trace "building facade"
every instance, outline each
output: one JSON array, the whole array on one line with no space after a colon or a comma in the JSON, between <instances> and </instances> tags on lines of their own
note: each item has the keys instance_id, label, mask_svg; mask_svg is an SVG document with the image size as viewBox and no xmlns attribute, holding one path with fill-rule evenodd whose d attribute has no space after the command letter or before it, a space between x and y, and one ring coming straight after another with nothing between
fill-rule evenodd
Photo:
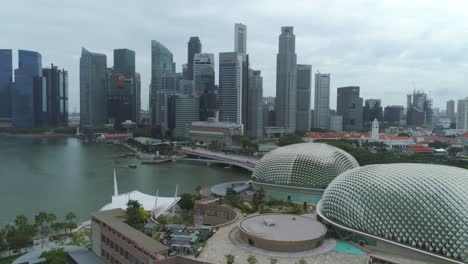
<instances>
[{"instance_id":1,"label":"building facade","mask_svg":"<svg viewBox=\"0 0 468 264\"><path fill-rule=\"evenodd\" d=\"M170 96L168 104L169 112L169 128L172 132L172 136L178 138L184 138L188 136L188 130L192 122L199 120L198 109L199 111L199 97L191 95L185 95L175 94L177 95Z\"/></svg>"},{"instance_id":2,"label":"building facade","mask_svg":"<svg viewBox=\"0 0 468 264\"><path fill-rule=\"evenodd\" d=\"M12 91L13 77L12 54L12 50L8 49L0 49L0 127L7 126L11 126L12 110Z\"/></svg>"},{"instance_id":3,"label":"building facade","mask_svg":"<svg viewBox=\"0 0 468 264\"><path fill-rule=\"evenodd\" d=\"M151 45L151 85L149 101L150 111L150 124L156 134L161 134L162 110L162 100L163 78L164 75L174 73L174 69L173 56L171 52L162 44L155 40L152 40Z\"/></svg>"},{"instance_id":4,"label":"building facade","mask_svg":"<svg viewBox=\"0 0 468 264\"><path fill-rule=\"evenodd\" d=\"M403 118L404 114L404 107L402 106L394 105L392 106L387 106L385 107L384 116L384 121L386 125L391 126L399 126L400 122Z\"/></svg>"},{"instance_id":5,"label":"building facade","mask_svg":"<svg viewBox=\"0 0 468 264\"><path fill-rule=\"evenodd\" d=\"M194 37L190 37L188 44L187 63L187 69L183 78L186 80L194 80L194 60L195 54L203 52L202 51L202 45L200 40L199 37L195 36Z\"/></svg>"},{"instance_id":6,"label":"building facade","mask_svg":"<svg viewBox=\"0 0 468 264\"><path fill-rule=\"evenodd\" d=\"M346 87L342 87L337 89L337 114L343 116L343 130L348 131L357 131L362 129L363 107L363 99L359 97L360 90L360 86L350 86Z\"/></svg>"},{"instance_id":7,"label":"building facade","mask_svg":"<svg viewBox=\"0 0 468 264\"><path fill-rule=\"evenodd\" d=\"M236 52L224 52L219 54L219 94L218 92L219 100L219 121L224 122L236 123L241 124L242 122L241 114L242 100L242 55Z\"/></svg>"},{"instance_id":8,"label":"building facade","mask_svg":"<svg viewBox=\"0 0 468 264\"><path fill-rule=\"evenodd\" d=\"M428 97L426 93L418 91L414 91L412 95L407 95L407 125L415 127L416 126L421 126L432 127L432 119L433 115L432 104L432 100Z\"/></svg>"},{"instance_id":9,"label":"building facade","mask_svg":"<svg viewBox=\"0 0 468 264\"><path fill-rule=\"evenodd\" d=\"M214 54L208 53L199 53L195 55L193 64L193 79L194 87L196 95L200 97L200 101L199 118L204 121L210 117L214 117L217 110L217 93L215 83L215 71L214 69L215 65Z\"/></svg>"},{"instance_id":10,"label":"building facade","mask_svg":"<svg viewBox=\"0 0 468 264\"><path fill-rule=\"evenodd\" d=\"M367 127L371 126L372 123L374 119L381 121L383 120L383 109L381 105L381 100L379 99L367 99L364 101L363 114L363 125Z\"/></svg>"},{"instance_id":11,"label":"building facade","mask_svg":"<svg viewBox=\"0 0 468 264\"><path fill-rule=\"evenodd\" d=\"M242 124L238 123L221 122L217 122L214 118L209 118L209 121L200 121L191 123L189 132L189 136L192 141L201 142L205 144L209 144L215 141L222 143L225 145L232 145L234 137L244 136L244 129Z\"/></svg>"},{"instance_id":12,"label":"building facade","mask_svg":"<svg viewBox=\"0 0 468 264\"><path fill-rule=\"evenodd\" d=\"M454 121L456 119L455 114L455 101L453 100L448 100L446 104L446 116L452 121Z\"/></svg>"},{"instance_id":13,"label":"building facade","mask_svg":"<svg viewBox=\"0 0 468 264\"><path fill-rule=\"evenodd\" d=\"M338 132L342 132L343 130L343 116L339 115L334 115L330 116L330 126L329 130L331 131Z\"/></svg>"},{"instance_id":14,"label":"building facade","mask_svg":"<svg viewBox=\"0 0 468 264\"><path fill-rule=\"evenodd\" d=\"M252 138L256 138L257 139L262 138L263 132L263 78L261 75L261 71L249 69L249 90L248 107L249 111L248 126L247 130Z\"/></svg>"},{"instance_id":15,"label":"building facade","mask_svg":"<svg viewBox=\"0 0 468 264\"><path fill-rule=\"evenodd\" d=\"M180 73L164 73L162 79L163 85L162 83L161 100L161 134L164 135L170 134L169 119L170 119L169 114L169 97L176 95L177 87L179 87L182 76Z\"/></svg>"},{"instance_id":16,"label":"building facade","mask_svg":"<svg viewBox=\"0 0 468 264\"><path fill-rule=\"evenodd\" d=\"M43 111L47 109L42 107L43 103L42 99L44 96L42 72L42 55L33 51L19 50L18 55L19 67L15 71L15 82L13 87L12 106L12 125L16 128L34 128L41 120Z\"/></svg>"},{"instance_id":17,"label":"building facade","mask_svg":"<svg viewBox=\"0 0 468 264\"><path fill-rule=\"evenodd\" d=\"M315 86L314 109L314 128L319 128L325 130L331 129L330 128L330 74L322 74L318 72L315 75Z\"/></svg>"},{"instance_id":18,"label":"building facade","mask_svg":"<svg viewBox=\"0 0 468 264\"><path fill-rule=\"evenodd\" d=\"M297 67L297 97L296 108L297 106L296 115L296 130L299 132L305 132L309 131L311 127L310 124L311 95L311 75L312 65L298 64Z\"/></svg>"},{"instance_id":19,"label":"building facade","mask_svg":"<svg viewBox=\"0 0 468 264\"><path fill-rule=\"evenodd\" d=\"M64 127L68 126L68 72L63 69L61 70L56 66L52 64L50 68L45 68L42 70L42 74L45 79L46 113L44 127Z\"/></svg>"},{"instance_id":20,"label":"building facade","mask_svg":"<svg viewBox=\"0 0 468 264\"><path fill-rule=\"evenodd\" d=\"M457 120L456 125L457 129L462 130L465 132L468 132L468 96L467 98L458 100L457 105Z\"/></svg>"},{"instance_id":21,"label":"building facade","mask_svg":"<svg viewBox=\"0 0 468 264\"><path fill-rule=\"evenodd\" d=\"M281 27L281 34L279 37L279 51L277 55L276 89L276 102L275 106L276 116L276 126L285 128L288 133L292 133L296 131L296 118L297 88L296 84L297 76L297 56L295 52L295 37L293 27L289 26Z\"/></svg>"},{"instance_id":22,"label":"building facade","mask_svg":"<svg viewBox=\"0 0 468 264\"><path fill-rule=\"evenodd\" d=\"M244 59L247 53L247 26L243 24L239 23L236 23L234 27L234 51L237 52L242 55L244 61Z\"/></svg>"},{"instance_id":23,"label":"building facade","mask_svg":"<svg viewBox=\"0 0 468 264\"><path fill-rule=\"evenodd\" d=\"M85 128L94 128L101 127L107 123L107 95L109 87L106 56L102 54L90 52L84 48L82 48L82 52L80 60L80 127Z\"/></svg>"}]
</instances>

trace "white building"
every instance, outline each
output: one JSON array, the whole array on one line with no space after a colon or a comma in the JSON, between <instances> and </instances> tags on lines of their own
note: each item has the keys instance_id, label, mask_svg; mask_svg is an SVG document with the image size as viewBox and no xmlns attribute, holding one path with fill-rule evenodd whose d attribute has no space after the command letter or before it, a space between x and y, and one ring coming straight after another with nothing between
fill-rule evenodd
<instances>
[{"instance_id":1,"label":"white building","mask_svg":"<svg viewBox=\"0 0 468 264\"><path fill-rule=\"evenodd\" d=\"M457 121L456 123L457 129L464 131L468 131L468 97L464 98L466 99L459 99L457 105Z\"/></svg>"},{"instance_id":2,"label":"white building","mask_svg":"<svg viewBox=\"0 0 468 264\"><path fill-rule=\"evenodd\" d=\"M329 129L333 131L342 131L342 122L341 120L340 130L335 130L331 128L330 122L332 119L330 116L330 74L322 74L318 72L315 75L315 86L314 109L314 128L319 128L327 130Z\"/></svg>"},{"instance_id":3,"label":"white building","mask_svg":"<svg viewBox=\"0 0 468 264\"><path fill-rule=\"evenodd\" d=\"M235 41L234 46L234 51L237 52L242 55L242 59L245 60L246 55L247 51L247 26L243 24L239 23L235 23L234 38Z\"/></svg>"},{"instance_id":4,"label":"white building","mask_svg":"<svg viewBox=\"0 0 468 264\"><path fill-rule=\"evenodd\" d=\"M189 137L192 141L203 142L204 144L208 144L214 141L217 141L226 145L232 145L234 136L242 136L244 131L243 125L239 123L223 122L218 122L213 118L209 118L208 121L202 121L192 122L190 126L189 133Z\"/></svg>"},{"instance_id":5,"label":"white building","mask_svg":"<svg viewBox=\"0 0 468 264\"><path fill-rule=\"evenodd\" d=\"M330 116L329 127L329 129L330 131L341 132L343 131L343 116L339 115L333 115L335 116ZM319 128L321 128L320 126Z\"/></svg>"},{"instance_id":6,"label":"white building","mask_svg":"<svg viewBox=\"0 0 468 264\"><path fill-rule=\"evenodd\" d=\"M242 122L241 112L242 100L242 55L236 52L223 52L219 54L219 88L218 92L219 104L219 121L224 122L236 123L241 124Z\"/></svg>"}]
</instances>

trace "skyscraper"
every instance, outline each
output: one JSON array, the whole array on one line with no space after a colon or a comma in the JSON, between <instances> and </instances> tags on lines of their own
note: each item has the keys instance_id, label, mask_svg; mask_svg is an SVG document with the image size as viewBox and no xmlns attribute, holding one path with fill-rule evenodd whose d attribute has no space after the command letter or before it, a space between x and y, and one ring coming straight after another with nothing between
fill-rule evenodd
<instances>
[{"instance_id":1,"label":"skyscraper","mask_svg":"<svg viewBox=\"0 0 468 264\"><path fill-rule=\"evenodd\" d=\"M206 121L208 117L214 117L217 109L217 96L215 88L215 75L214 66L215 68L214 54L208 53L199 53L195 55L193 68L194 66L194 86L196 95L200 97L200 102L199 117L201 121Z\"/></svg>"},{"instance_id":2,"label":"skyscraper","mask_svg":"<svg viewBox=\"0 0 468 264\"><path fill-rule=\"evenodd\" d=\"M244 60L247 53L247 26L243 24L239 23L236 23L234 29L234 51L237 52L242 55L243 60Z\"/></svg>"},{"instance_id":3,"label":"skyscraper","mask_svg":"<svg viewBox=\"0 0 468 264\"><path fill-rule=\"evenodd\" d=\"M314 128L318 128L326 130L330 129L330 74L322 74L318 72L315 75L315 86L314 109Z\"/></svg>"},{"instance_id":4,"label":"skyscraper","mask_svg":"<svg viewBox=\"0 0 468 264\"><path fill-rule=\"evenodd\" d=\"M11 122L12 112L12 108L11 104L12 100L12 84L13 80L12 57L12 50L6 49L0 49L0 126L2 125L3 121L9 125Z\"/></svg>"},{"instance_id":5,"label":"skyscraper","mask_svg":"<svg viewBox=\"0 0 468 264\"><path fill-rule=\"evenodd\" d=\"M279 37L279 51L277 55L276 91L276 101L275 105L276 117L276 126L284 128L286 132L291 133L296 132L296 118L297 88L296 83L297 69L297 57L295 51L295 36L293 32L293 27L289 26L281 27L281 34Z\"/></svg>"},{"instance_id":6,"label":"skyscraper","mask_svg":"<svg viewBox=\"0 0 468 264\"><path fill-rule=\"evenodd\" d=\"M140 120L141 104L141 78L140 73L136 72L135 73L135 121L137 124Z\"/></svg>"},{"instance_id":7,"label":"skyscraper","mask_svg":"<svg viewBox=\"0 0 468 264\"><path fill-rule=\"evenodd\" d=\"M311 98L311 75L312 65L297 64L297 101L296 105L297 109L296 116L296 130L300 132L306 132L310 130L310 120Z\"/></svg>"},{"instance_id":8,"label":"skyscraper","mask_svg":"<svg viewBox=\"0 0 468 264\"><path fill-rule=\"evenodd\" d=\"M19 68L15 70L15 80L13 92L12 111L12 123L14 128L34 128L36 124L36 115L34 114L40 115L43 109L42 106L42 100L39 100L44 96L42 73L42 59L41 54L32 51L20 50L18 51L19 59ZM40 104L35 104L35 101Z\"/></svg>"},{"instance_id":9,"label":"skyscraper","mask_svg":"<svg viewBox=\"0 0 468 264\"><path fill-rule=\"evenodd\" d=\"M174 137L179 138L183 138L187 136L187 130L192 121L199 121L198 109L199 111L199 97L192 95L185 95L177 94L169 97L168 107L169 111L169 130L171 130Z\"/></svg>"},{"instance_id":10,"label":"skyscraper","mask_svg":"<svg viewBox=\"0 0 468 264\"><path fill-rule=\"evenodd\" d=\"M195 54L203 52L202 51L202 45L198 37L196 36L194 37L190 37L188 44L187 69L186 74L186 75L183 76L185 80L194 80L194 71L193 73L194 67L193 69L194 62L194 58Z\"/></svg>"},{"instance_id":11,"label":"skyscraper","mask_svg":"<svg viewBox=\"0 0 468 264\"><path fill-rule=\"evenodd\" d=\"M456 128L465 131L463 132L468 132L468 97L464 98L466 99L459 99L457 105L457 117Z\"/></svg>"},{"instance_id":12,"label":"skyscraper","mask_svg":"<svg viewBox=\"0 0 468 264\"><path fill-rule=\"evenodd\" d=\"M400 120L403 118L404 114L404 107L402 106L394 105L392 106L386 106L385 109L384 114L384 118L383 118L386 125L391 126L399 126L400 124Z\"/></svg>"},{"instance_id":13,"label":"skyscraper","mask_svg":"<svg viewBox=\"0 0 468 264\"><path fill-rule=\"evenodd\" d=\"M364 101L363 114L363 125L370 128L373 122L375 118L376 119L380 122L384 121L383 120L383 109L381 105L381 100L379 99L367 99Z\"/></svg>"},{"instance_id":14,"label":"skyscraper","mask_svg":"<svg viewBox=\"0 0 468 264\"><path fill-rule=\"evenodd\" d=\"M46 97L44 101L45 103L46 116L45 117L43 126L52 127L64 127L68 126L68 72L63 69L61 70L56 66L52 64L50 68L44 68L42 71L43 78L45 78L45 93Z\"/></svg>"},{"instance_id":15,"label":"skyscraper","mask_svg":"<svg viewBox=\"0 0 468 264\"><path fill-rule=\"evenodd\" d=\"M107 101L108 85L107 62L106 55L97 53L90 52L84 48L82 48L82 52L80 60L80 126L83 128L94 128L101 127L107 123Z\"/></svg>"},{"instance_id":16,"label":"skyscraper","mask_svg":"<svg viewBox=\"0 0 468 264\"><path fill-rule=\"evenodd\" d=\"M342 87L337 89L337 114L343 116L343 130L348 131L357 131L362 129L363 107L363 99L359 97L360 91L360 86L349 86L347 87Z\"/></svg>"},{"instance_id":17,"label":"skyscraper","mask_svg":"<svg viewBox=\"0 0 468 264\"><path fill-rule=\"evenodd\" d=\"M455 101L453 100L448 100L446 104L446 114L450 121L454 121L455 119Z\"/></svg>"},{"instance_id":18,"label":"skyscraper","mask_svg":"<svg viewBox=\"0 0 468 264\"><path fill-rule=\"evenodd\" d=\"M261 75L261 71L249 69L249 90L248 107L249 111L248 126L248 131L252 138L262 138L263 132L263 78Z\"/></svg>"},{"instance_id":19,"label":"skyscraper","mask_svg":"<svg viewBox=\"0 0 468 264\"><path fill-rule=\"evenodd\" d=\"M114 67L110 78L108 98L108 117L114 125L115 128L120 129L122 128L122 122L129 120L136 121L136 111L137 91L135 75L135 52L128 49L114 49Z\"/></svg>"},{"instance_id":20,"label":"skyscraper","mask_svg":"<svg viewBox=\"0 0 468 264\"><path fill-rule=\"evenodd\" d=\"M419 126L424 125L428 127L432 127L432 118L433 114L432 107L432 100L428 97L426 93L418 91L414 91L412 95L407 95L408 106L407 107L407 126Z\"/></svg>"},{"instance_id":21,"label":"skyscraper","mask_svg":"<svg viewBox=\"0 0 468 264\"><path fill-rule=\"evenodd\" d=\"M241 113L242 99L242 55L236 52L223 52L219 54L219 120L223 122L242 123Z\"/></svg>"},{"instance_id":22,"label":"skyscraper","mask_svg":"<svg viewBox=\"0 0 468 264\"><path fill-rule=\"evenodd\" d=\"M150 110L150 123L152 128L155 133L161 133L162 103L161 95L163 82L163 74L174 73L173 57L172 53L163 45L156 40L152 40L151 45L152 49L151 58L151 85L149 102Z\"/></svg>"},{"instance_id":23,"label":"skyscraper","mask_svg":"<svg viewBox=\"0 0 468 264\"><path fill-rule=\"evenodd\" d=\"M170 133L169 122L169 98L176 94L177 87L179 87L182 77L181 73L164 73L162 79L163 85L162 83L161 100L161 134L166 135Z\"/></svg>"}]
</instances>

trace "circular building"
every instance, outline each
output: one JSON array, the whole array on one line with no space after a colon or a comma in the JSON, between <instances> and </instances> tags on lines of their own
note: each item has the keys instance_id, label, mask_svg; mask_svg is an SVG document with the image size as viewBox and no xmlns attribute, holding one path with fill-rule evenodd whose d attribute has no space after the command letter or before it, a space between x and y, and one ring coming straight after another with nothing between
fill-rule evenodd
<instances>
[{"instance_id":1,"label":"circular building","mask_svg":"<svg viewBox=\"0 0 468 264\"><path fill-rule=\"evenodd\" d=\"M438 263L458 261L468 262L468 170L447 166L424 164L383 164L361 167L345 172L339 176L328 186L317 208L319 216L332 225L336 226L340 230L351 232L355 241L375 250L388 250L393 248L392 252L398 254L428 258Z\"/></svg>"},{"instance_id":2,"label":"circular building","mask_svg":"<svg viewBox=\"0 0 468 264\"><path fill-rule=\"evenodd\" d=\"M313 219L303 216L284 214L267 214L248 217L241 221L239 225L240 235L246 242L255 247L271 251L286 252L298 252L310 250L320 246L321 242L325 237L327 229L323 224Z\"/></svg>"},{"instance_id":3,"label":"circular building","mask_svg":"<svg viewBox=\"0 0 468 264\"><path fill-rule=\"evenodd\" d=\"M252 175L255 189L263 188L271 197L286 200L286 199L300 202L318 202L324 190L332 180L340 174L346 171L359 166L358 162L348 153L342 150L324 143L301 143L286 146L276 149L268 153L258 162Z\"/></svg>"}]
</instances>

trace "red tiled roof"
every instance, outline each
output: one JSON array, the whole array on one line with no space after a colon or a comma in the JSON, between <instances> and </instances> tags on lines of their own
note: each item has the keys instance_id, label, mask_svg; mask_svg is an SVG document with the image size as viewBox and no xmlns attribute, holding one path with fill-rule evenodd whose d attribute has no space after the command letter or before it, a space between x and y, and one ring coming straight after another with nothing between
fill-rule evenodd
<instances>
[{"instance_id":1,"label":"red tiled roof","mask_svg":"<svg viewBox=\"0 0 468 264\"><path fill-rule=\"evenodd\" d=\"M459 136L461 138L468 138L468 133L465 133Z\"/></svg>"},{"instance_id":2,"label":"red tiled roof","mask_svg":"<svg viewBox=\"0 0 468 264\"><path fill-rule=\"evenodd\" d=\"M129 134L106 134L103 136L107 139L118 138L128 138L129 136Z\"/></svg>"},{"instance_id":3,"label":"red tiled roof","mask_svg":"<svg viewBox=\"0 0 468 264\"><path fill-rule=\"evenodd\" d=\"M356 133L334 132L322 132L324 133L316 132L312 132L307 134L306 138L317 139L350 139L371 138L370 134L364 133ZM402 136L396 136L390 135L383 134L379 135L379 140L410 140L410 137Z\"/></svg>"}]
</instances>

